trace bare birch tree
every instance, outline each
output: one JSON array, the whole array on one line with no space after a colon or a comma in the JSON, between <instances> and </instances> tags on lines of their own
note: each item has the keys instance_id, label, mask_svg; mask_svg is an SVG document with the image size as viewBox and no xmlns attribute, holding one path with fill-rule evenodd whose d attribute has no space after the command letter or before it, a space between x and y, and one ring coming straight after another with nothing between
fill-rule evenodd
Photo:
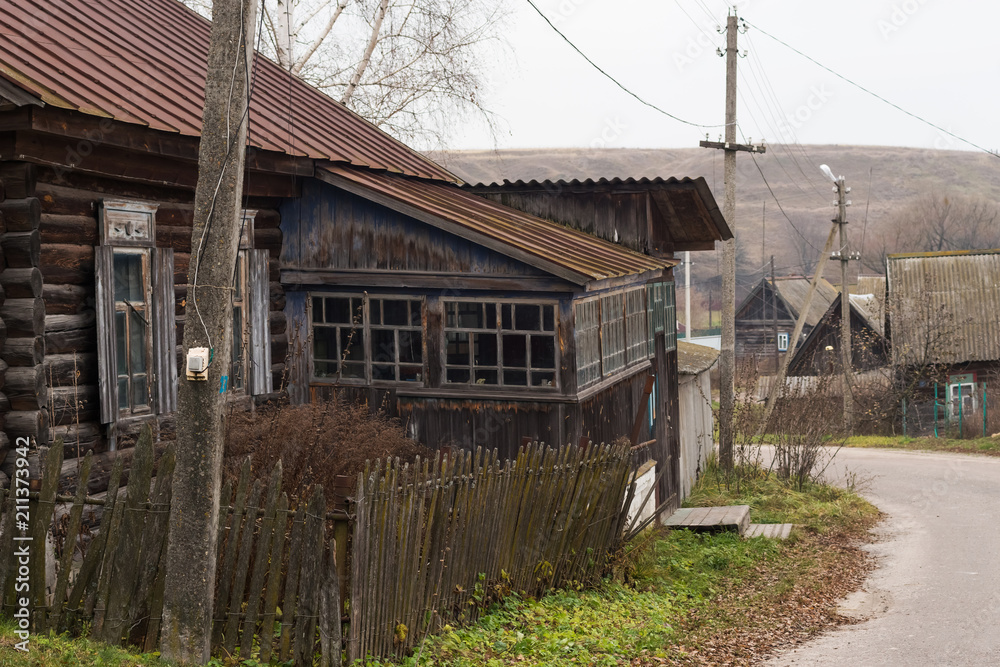
<instances>
[{"instance_id":1,"label":"bare birch tree","mask_svg":"<svg viewBox=\"0 0 1000 667\"><path fill-rule=\"evenodd\" d=\"M482 103L485 78L481 65L488 44L503 44L498 33L507 12L505 1L469 0L263 0L263 30L267 37L259 48L289 72L314 85L376 125L403 140L434 146L443 145L446 132L456 115L477 115L493 130L496 118ZM182 0L204 16L210 14L211 0Z\"/></svg>"}]
</instances>

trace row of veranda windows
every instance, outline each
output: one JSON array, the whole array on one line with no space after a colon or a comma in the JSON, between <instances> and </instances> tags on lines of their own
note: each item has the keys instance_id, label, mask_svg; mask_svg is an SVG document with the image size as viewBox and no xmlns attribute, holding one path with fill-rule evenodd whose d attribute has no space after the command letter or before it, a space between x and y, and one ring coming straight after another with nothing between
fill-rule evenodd
<instances>
[{"instance_id":1,"label":"row of veranda windows","mask_svg":"<svg viewBox=\"0 0 1000 667\"><path fill-rule=\"evenodd\" d=\"M676 350L676 321L674 283L670 282L657 282L638 287L629 288L579 300L574 303L577 379L578 387L582 388L653 357L655 336L664 333L666 351Z\"/></svg>"},{"instance_id":2,"label":"row of veranda windows","mask_svg":"<svg viewBox=\"0 0 1000 667\"><path fill-rule=\"evenodd\" d=\"M422 316L423 299L413 297L356 295L313 294L310 301L313 348L313 375L318 380L373 382L424 383L425 344ZM555 388L557 384L556 305L552 303L494 300L450 300L444 302L443 350L445 384Z\"/></svg>"}]
</instances>

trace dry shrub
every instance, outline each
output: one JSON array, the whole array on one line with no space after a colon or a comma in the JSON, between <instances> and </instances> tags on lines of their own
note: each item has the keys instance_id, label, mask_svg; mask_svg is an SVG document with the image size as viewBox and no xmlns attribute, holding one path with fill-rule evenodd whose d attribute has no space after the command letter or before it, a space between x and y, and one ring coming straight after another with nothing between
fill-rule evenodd
<instances>
[{"instance_id":1,"label":"dry shrub","mask_svg":"<svg viewBox=\"0 0 1000 667\"><path fill-rule=\"evenodd\" d=\"M354 479L363 469L367 460L396 457L404 461L412 461L418 456L425 457L434 453L416 441L407 437L401 422L381 412L372 413L366 405L336 400L329 400L303 405L269 404L252 412L232 411L227 421L223 470L223 480L236 484L244 459L250 457L253 476L265 479L280 459L282 464L282 489L294 498L305 498L315 484L322 484L330 505L334 502L333 489L349 480L337 480L341 475Z\"/></svg>"}]
</instances>

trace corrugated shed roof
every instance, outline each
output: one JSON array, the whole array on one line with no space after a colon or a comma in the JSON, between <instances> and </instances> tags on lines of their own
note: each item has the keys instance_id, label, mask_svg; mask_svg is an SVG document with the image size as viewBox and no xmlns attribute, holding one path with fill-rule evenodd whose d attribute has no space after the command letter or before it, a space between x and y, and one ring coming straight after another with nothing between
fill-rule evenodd
<instances>
[{"instance_id":1,"label":"corrugated shed roof","mask_svg":"<svg viewBox=\"0 0 1000 667\"><path fill-rule=\"evenodd\" d=\"M695 375L711 368L719 358L720 352L713 348L685 341L677 340L678 373L686 375Z\"/></svg>"},{"instance_id":2,"label":"corrugated shed roof","mask_svg":"<svg viewBox=\"0 0 1000 667\"><path fill-rule=\"evenodd\" d=\"M789 276L789 277L776 277L775 286L779 295L791 309L796 317L801 313L810 287L811 279L807 277ZM806 317L806 324L811 327L816 325L839 293L826 279L821 277L818 282ZM770 277L767 282L771 283Z\"/></svg>"},{"instance_id":3,"label":"corrugated shed roof","mask_svg":"<svg viewBox=\"0 0 1000 667\"><path fill-rule=\"evenodd\" d=\"M876 332L880 335L884 335L884 312L882 308L883 299L879 299L875 294L850 294L850 300L851 308ZM839 297L835 302L836 306L839 307Z\"/></svg>"},{"instance_id":4,"label":"corrugated shed roof","mask_svg":"<svg viewBox=\"0 0 1000 667\"><path fill-rule=\"evenodd\" d=\"M986 250L889 255L888 260L889 311L894 363L905 365L932 363L953 363L1000 360L1000 250Z\"/></svg>"},{"instance_id":5,"label":"corrugated shed roof","mask_svg":"<svg viewBox=\"0 0 1000 667\"><path fill-rule=\"evenodd\" d=\"M50 105L197 138L201 132L210 23L174 0L5 0L0 15L0 75ZM458 181L454 175L375 127L337 102L288 73L263 56L258 56L251 108L250 143L258 148L290 155L330 160L427 178Z\"/></svg>"},{"instance_id":6,"label":"corrugated shed roof","mask_svg":"<svg viewBox=\"0 0 1000 667\"><path fill-rule=\"evenodd\" d=\"M595 280L633 275L673 267L678 261L650 257L565 226L506 207L452 185L330 164L317 168L317 176L323 180L455 234L494 249L541 269L580 284Z\"/></svg>"}]
</instances>

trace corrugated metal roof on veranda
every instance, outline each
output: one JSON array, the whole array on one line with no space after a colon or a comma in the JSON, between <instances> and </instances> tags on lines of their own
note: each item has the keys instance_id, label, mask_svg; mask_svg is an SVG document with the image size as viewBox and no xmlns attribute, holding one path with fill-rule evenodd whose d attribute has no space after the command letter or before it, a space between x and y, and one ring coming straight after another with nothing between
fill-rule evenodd
<instances>
[{"instance_id":1,"label":"corrugated metal roof on veranda","mask_svg":"<svg viewBox=\"0 0 1000 667\"><path fill-rule=\"evenodd\" d=\"M870 328L881 336L884 336L884 309L883 311L884 297L880 298L874 294L852 294L849 295L851 307L866 323ZM840 305L839 294L834 304L831 305L831 309Z\"/></svg>"},{"instance_id":2,"label":"corrugated metal roof on veranda","mask_svg":"<svg viewBox=\"0 0 1000 667\"><path fill-rule=\"evenodd\" d=\"M811 279L807 277L794 276L777 277L775 286L780 296L793 311L796 318L801 313L810 287ZM838 290L825 279L821 277L818 282L806 318L806 324L813 327L819 322L830 305L838 295ZM770 278L766 279L770 283Z\"/></svg>"},{"instance_id":3,"label":"corrugated metal roof on veranda","mask_svg":"<svg viewBox=\"0 0 1000 667\"><path fill-rule=\"evenodd\" d=\"M318 166L317 177L434 225L445 225L447 230L498 250L536 267L581 284L586 282L661 270L677 265L677 260L655 258L641 254L583 232L506 207L452 185L415 179L332 164Z\"/></svg>"},{"instance_id":4,"label":"corrugated metal roof on veranda","mask_svg":"<svg viewBox=\"0 0 1000 667\"><path fill-rule=\"evenodd\" d=\"M889 312L894 362L898 364L951 363L1000 360L1000 272L1000 249L921 253L889 255L887 259L887 277L889 289Z\"/></svg>"},{"instance_id":5,"label":"corrugated metal roof on veranda","mask_svg":"<svg viewBox=\"0 0 1000 667\"><path fill-rule=\"evenodd\" d=\"M0 19L0 76L41 99L45 104L188 136L201 136L210 23L174 0L5 0ZM337 102L288 73L267 58L258 55L251 106L250 144L262 149L298 156L335 161L421 177L459 182L457 176L389 136Z\"/></svg>"}]
</instances>

